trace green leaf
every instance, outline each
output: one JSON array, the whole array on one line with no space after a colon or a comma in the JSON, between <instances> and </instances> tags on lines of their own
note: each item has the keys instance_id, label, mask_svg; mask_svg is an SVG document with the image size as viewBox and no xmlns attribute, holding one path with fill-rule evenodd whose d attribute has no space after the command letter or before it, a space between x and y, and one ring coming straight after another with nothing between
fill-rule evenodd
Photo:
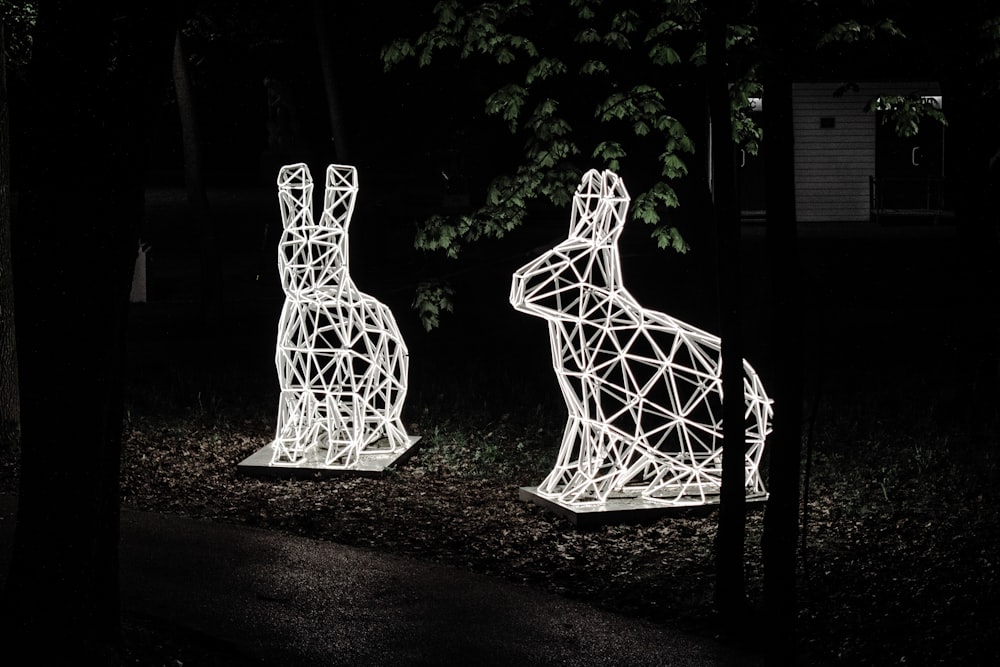
<instances>
[{"instance_id":1,"label":"green leaf","mask_svg":"<svg viewBox=\"0 0 1000 667\"><path fill-rule=\"evenodd\" d=\"M603 160L619 159L626 156L626 152L620 143L613 141L605 141L598 144L592 153L592 157Z\"/></svg>"},{"instance_id":2,"label":"green leaf","mask_svg":"<svg viewBox=\"0 0 1000 667\"><path fill-rule=\"evenodd\" d=\"M680 157L675 153L671 152L667 152L660 156L662 168L662 175L670 179L674 179L686 175L688 171L686 165Z\"/></svg>"},{"instance_id":3,"label":"green leaf","mask_svg":"<svg viewBox=\"0 0 1000 667\"><path fill-rule=\"evenodd\" d=\"M650 49L649 53L649 57L654 64L662 66L669 65L673 65L679 63L681 59L678 53L671 47L664 44L657 44Z\"/></svg>"},{"instance_id":4,"label":"green leaf","mask_svg":"<svg viewBox=\"0 0 1000 667\"><path fill-rule=\"evenodd\" d=\"M604 36L603 41L606 45L610 46L622 51L626 51L631 48L631 44L627 36L623 33L616 31L612 31Z\"/></svg>"},{"instance_id":5,"label":"green leaf","mask_svg":"<svg viewBox=\"0 0 1000 667\"><path fill-rule=\"evenodd\" d=\"M658 222L660 218L656 208L656 203L653 197L649 196L647 192L633 200L632 213L633 217L648 224L654 224Z\"/></svg>"},{"instance_id":6,"label":"green leaf","mask_svg":"<svg viewBox=\"0 0 1000 667\"><path fill-rule=\"evenodd\" d=\"M529 91L523 87L515 84L509 84L489 95L486 101L485 110L488 115L499 115L508 125L511 132L516 131L517 122Z\"/></svg>"},{"instance_id":7,"label":"green leaf","mask_svg":"<svg viewBox=\"0 0 1000 667\"><path fill-rule=\"evenodd\" d=\"M453 301L454 291L450 286L444 283L435 281L424 281L417 285L411 308L416 311L423 327L428 332L440 326L440 314L447 312L454 312L454 305Z\"/></svg>"},{"instance_id":8,"label":"green leaf","mask_svg":"<svg viewBox=\"0 0 1000 667\"><path fill-rule=\"evenodd\" d=\"M849 20L836 24L826 31L817 41L817 46L821 47L833 44L851 44L861 42L873 42L880 36L897 37L904 35L889 18L873 24L865 24L855 20Z\"/></svg>"},{"instance_id":9,"label":"green leaf","mask_svg":"<svg viewBox=\"0 0 1000 667\"><path fill-rule=\"evenodd\" d=\"M529 68L525 80L525 84L529 85L538 80L545 80L552 76L566 73L566 66L561 60L554 58L544 58Z\"/></svg>"},{"instance_id":10,"label":"green leaf","mask_svg":"<svg viewBox=\"0 0 1000 667\"><path fill-rule=\"evenodd\" d=\"M626 95L622 93L613 93L599 105L596 114L599 120L605 122L616 119L621 120L634 111L634 106Z\"/></svg>"},{"instance_id":11,"label":"green leaf","mask_svg":"<svg viewBox=\"0 0 1000 667\"><path fill-rule=\"evenodd\" d=\"M690 58L691 63L698 66L705 66L707 54L705 43L701 42L694 50Z\"/></svg>"},{"instance_id":12,"label":"green leaf","mask_svg":"<svg viewBox=\"0 0 1000 667\"><path fill-rule=\"evenodd\" d=\"M614 31L622 33L630 33L634 32L638 29L639 15L633 10L627 9L616 14L612 19L611 26Z\"/></svg>"},{"instance_id":13,"label":"green leaf","mask_svg":"<svg viewBox=\"0 0 1000 667\"><path fill-rule=\"evenodd\" d=\"M652 233L661 248L671 247L684 253L687 249L679 232L673 228L660 225L661 215L657 209L661 207L665 209L677 207L677 195L668 183L661 181L654 184L648 191L641 193L635 198L633 208L633 216L642 221L656 226Z\"/></svg>"},{"instance_id":14,"label":"green leaf","mask_svg":"<svg viewBox=\"0 0 1000 667\"><path fill-rule=\"evenodd\" d=\"M456 257L458 253L460 244L458 243L459 227L442 215L434 215L427 219L418 228L414 241L414 247L421 250L430 251L445 251L449 257Z\"/></svg>"},{"instance_id":15,"label":"green leaf","mask_svg":"<svg viewBox=\"0 0 1000 667\"><path fill-rule=\"evenodd\" d=\"M455 23L457 16L457 9L460 3L456 0L441 0L433 6L432 13L437 16L439 23L446 24Z\"/></svg>"},{"instance_id":16,"label":"green leaf","mask_svg":"<svg viewBox=\"0 0 1000 667\"><path fill-rule=\"evenodd\" d=\"M533 42L526 38L518 36L512 36L510 42L514 48L524 51L529 57L538 57L538 52Z\"/></svg>"},{"instance_id":17,"label":"green leaf","mask_svg":"<svg viewBox=\"0 0 1000 667\"><path fill-rule=\"evenodd\" d=\"M605 63L595 60L588 60L580 68L580 74L585 75L592 75L600 73L604 74L608 73L608 69Z\"/></svg>"},{"instance_id":18,"label":"green leaf","mask_svg":"<svg viewBox=\"0 0 1000 667\"><path fill-rule=\"evenodd\" d=\"M576 8L578 13L578 17L582 19L587 20L594 18L596 14L594 7L602 4L601 0L570 0L569 3L570 7Z\"/></svg>"},{"instance_id":19,"label":"green leaf","mask_svg":"<svg viewBox=\"0 0 1000 667\"><path fill-rule=\"evenodd\" d=\"M498 63L503 64L508 64L514 61L515 57L513 52L506 48L501 48L494 54Z\"/></svg>"},{"instance_id":20,"label":"green leaf","mask_svg":"<svg viewBox=\"0 0 1000 667\"><path fill-rule=\"evenodd\" d=\"M396 40L381 49L380 55L385 71L389 70L400 63L407 58L413 57L417 54L412 44L406 40Z\"/></svg>"},{"instance_id":21,"label":"green leaf","mask_svg":"<svg viewBox=\"0 0 1000 667\"><path fill-rule=\"evenodd\" d=\"M663 249L669 248L680 254L685 254L690 248L676 227L669 227L657 226L651 233L651 237L655 239L657 244L658 248Z\"/></svg>"}]
</instances>

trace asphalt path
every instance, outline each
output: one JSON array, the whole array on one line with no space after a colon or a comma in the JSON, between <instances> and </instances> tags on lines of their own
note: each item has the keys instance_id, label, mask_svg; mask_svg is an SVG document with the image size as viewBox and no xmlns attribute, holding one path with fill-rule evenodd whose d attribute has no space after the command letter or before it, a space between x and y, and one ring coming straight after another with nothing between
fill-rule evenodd
<instances>
[{"instance_id":1,"label":"asphalt path","mask_svg":"<svg viewBox=\"0 0 1000 667\"><path fill-rule=\"evenodd\" d=\"M271 531L162 514L123 510L121 522L120 573L123 608L130 612L156 617L229 643L272 666L301 667L348 665L521 665L702 667L756 664L716 641L596 609L589 605L508 582L448 567ZM0 495L0 562L6 575L15 521L16 498Z\"/></svg>"}]
</instances>

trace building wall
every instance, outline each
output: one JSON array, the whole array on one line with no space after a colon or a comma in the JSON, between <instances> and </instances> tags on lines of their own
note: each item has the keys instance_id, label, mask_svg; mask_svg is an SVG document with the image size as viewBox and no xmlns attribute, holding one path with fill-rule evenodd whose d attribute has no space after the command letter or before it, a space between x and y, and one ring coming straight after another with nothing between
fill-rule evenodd
<instances>
[{"instance_id":1,"label":"building wall","mask_svg":"<svg viewBox=\"0 0 1000 667\"><path fill-rule=\"evenodd\" d=\"M902 95L912 93L927 95L940 95L937 84L904 82L858 82L856 90L849 90L838 96L833 95L839 84L831 82L800 82L793 85L794 154L796 179L796 209L798 222L839 221L866 221L870 220L869 178L876 173L876 117L874 113L863 110L871 99L880 95Z\"/></svg>"}]
</instances>

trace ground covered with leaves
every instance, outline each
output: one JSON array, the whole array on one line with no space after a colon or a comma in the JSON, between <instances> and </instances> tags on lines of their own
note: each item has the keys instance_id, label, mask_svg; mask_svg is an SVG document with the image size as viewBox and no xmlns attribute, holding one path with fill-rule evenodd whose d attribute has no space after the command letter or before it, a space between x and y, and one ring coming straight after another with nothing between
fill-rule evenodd
<instances>
[{"instance_id":1,"label":"ground covered with leaves","mask_svg":"<svg viewBox=\"0 0 1000 667\"><path fill-rule=\"evenodd\" d=\"M236 408L197 406L171 414L131 414L126 428L122 501L130 507L255 526L423 559L527 584L654 621L675 623L692 632L717 633L713 603L716 512L666 517L648 523L581 530L518 497L518 487L537 483L551 464L561 427L557 411L518 415L464 415L425 408L410 420L410 431L423 437L418 455L386 477L307 480L259 479L238 474L236 464L268 441L274 429L268 411L243 404ZM993 633L1000 624L1000 581L997 440L994 433L948 432L927 413L898 419L871 418L869 408L817 420L802 463L809 482L804 488L803 539L799 562L801 664L988 664L1000 659ZM764 513L758 510L749 515L747 538L747 592L754 608L761 604L760 540Z\"/></svg>"},{"instance_id":2,"label":"ground covered with leaves","mask_svg":"<svg viewBox=\"0 0 1000 667\"><path fill-rule=\"evenodd\" d=\"M561 433L562 414L557 407L494 414L467 391L468 405L440 400L414 400L407 428L422 439L416 456L382 478L264 479L239 474L236 465L272 438L274 396L245 397L174 387L171 400L130 401L125 425L122 476L123 504L127 507L254 526L392 553L498 577L593 603L610 610L713 636L719 632L714 603L716 511L669 516L650 522L582 530L518 497L518 487L537 484L551 465ZM804 429L802 539L799 557L799 665L999 664L1000 654L994 631L1000 626L1000 470L996 427L943 424L934 408L897 397L833 404L826 400ZM234 648L156 619L127 617L123 623L127 665L246 665ZM760 609L762 510L751 510L748 518L746 571L750 609ZM16 467L4 460L4 492L16 490Z\"/></svg>"}]
</instances>

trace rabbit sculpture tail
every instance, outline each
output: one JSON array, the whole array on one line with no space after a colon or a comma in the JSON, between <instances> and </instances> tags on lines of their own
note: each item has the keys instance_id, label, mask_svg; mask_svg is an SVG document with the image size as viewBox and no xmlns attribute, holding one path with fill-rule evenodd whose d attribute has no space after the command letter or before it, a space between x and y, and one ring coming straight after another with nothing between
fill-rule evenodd
<instances>
[{"instance_id":1,"label":"rabbit sculpture tail","mask_svg":"<svg viewBox=\"0 0 1000 667\"><path fill-rule=\"evenodd\" d=\"M547 320L554 368L569 414L555 466L537 489L539 495L569 506L582 506L620 498L637 498L670 505L705 504L718 497L721 486L722 448L722 397L720 339L663 313L643 308L623 286L618 243L630 200L622 180L613 172L591 170L584 175L573 200L568 239L513 273L510 301L516 310ZM772 403L754 369L744 360L744 399L746 408L745 481L747 497L761 498L767 495L759 470L772 414Z\"/></svg>"}]
</instances>

